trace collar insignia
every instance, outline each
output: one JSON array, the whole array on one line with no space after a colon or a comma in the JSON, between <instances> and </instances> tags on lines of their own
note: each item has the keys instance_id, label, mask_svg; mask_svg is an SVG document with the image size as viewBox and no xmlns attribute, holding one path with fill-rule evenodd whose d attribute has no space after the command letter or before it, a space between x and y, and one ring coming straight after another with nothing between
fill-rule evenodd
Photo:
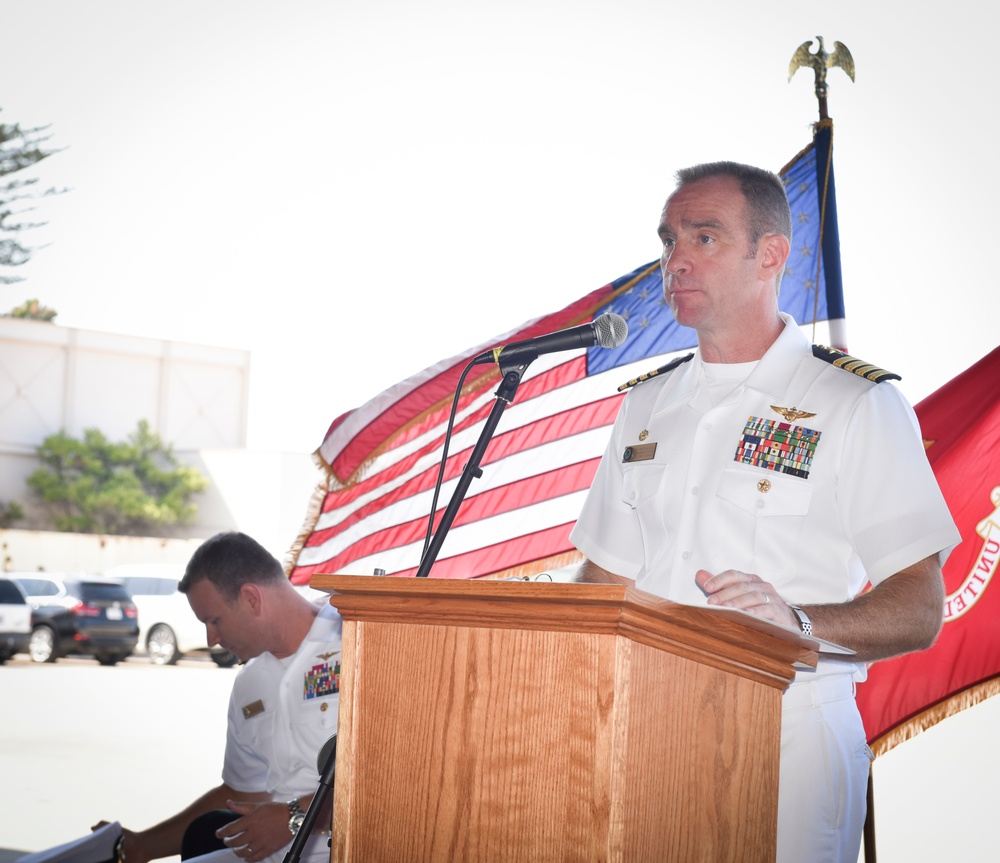
<instances>
[{"instance_id":1,"label":"collar insignia","mask_svg":"<svg viewBox=\"0 0 1000 863\"><path fill-rule=\"evenodd\" d=\"M771 405L771 409L783 417L786 421L793 422L799 419L815 417L817 414L800 410L794 407L788 408L775 405Z\"/></svg>"}]
</instances>

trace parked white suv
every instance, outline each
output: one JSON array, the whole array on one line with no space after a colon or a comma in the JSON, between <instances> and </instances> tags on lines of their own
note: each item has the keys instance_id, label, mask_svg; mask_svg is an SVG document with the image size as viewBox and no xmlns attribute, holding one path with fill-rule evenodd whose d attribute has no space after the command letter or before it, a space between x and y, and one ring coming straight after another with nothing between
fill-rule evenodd
<instances>
[{"instance_id":1,"label":"parked white suv","mask_svg":"<svg viewBox=\"0 0 1000 863\"><path fill-rule=\"evenodd\" d=\"M140 654L145 652L152 662L159 665L174 665L183 655L208 651L213 661L220 667L229 668L239 661L233 654L219 647L208 648L205 626L197 618L191 609L186 596L178 591L177 586L184 572L183 565L155 564L120 565L106 571L105 576L122 583L130 594L138 610L139 640L135 653Z\"/></svg>"},{"instance_id":2,"label":"parked white suv","mask_svg":"<svg viewBox=\"0 0 1000 863\"><path fill-rule=\"evenodd\" d=\"M9 578L0 577L0 665L18 653L27 653L31 636L31 608L18 584Z\"/></svg>"}]
</instances>

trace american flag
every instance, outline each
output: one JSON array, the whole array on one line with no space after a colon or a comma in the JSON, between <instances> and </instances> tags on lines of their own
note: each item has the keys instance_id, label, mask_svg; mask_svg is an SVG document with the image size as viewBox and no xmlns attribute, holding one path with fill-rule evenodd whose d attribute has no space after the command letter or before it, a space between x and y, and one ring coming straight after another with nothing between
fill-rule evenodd
<instances>
[{"instance_id":1,"label":"american flag","mask_svg":"<svg viewBox=\"0 0 1000 863\"><path fill-rule=\"evenodd\" d=\"M629 336L619 349L593 348L543 355L531 364L480 462L483 476L473 482L429 574L442 578L473 578L531 574L567 566L581 558L568 539L605 447L622 398L617 386L696 346L695 332L676 323L664 301L658 261L642 266L561 309L408 378L334 421L316 453L327 479L313 501L304 531L292 551L289 574L294 584L307 584L315 572L365 575L379 569L396 576L413 576L419 568L453 394L467 362L485 350L588 322L610 310L628 321ZM781 307L803 325L843 316L839 271L828 281L829 255L823 256L823 237L836 237L829 140L833 127L817 124L814 140L781 171L794 212L793 250L781 288ZM493 404L500 377L497 367L478 367L463 386L434 523L447 505Z\"/></svg>"}]
</instances>

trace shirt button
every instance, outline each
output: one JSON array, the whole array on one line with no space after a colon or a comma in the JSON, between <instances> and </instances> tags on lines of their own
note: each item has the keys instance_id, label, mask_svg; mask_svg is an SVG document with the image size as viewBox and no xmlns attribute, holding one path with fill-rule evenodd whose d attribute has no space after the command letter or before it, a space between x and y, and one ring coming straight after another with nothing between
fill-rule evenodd
<instances>
[{"instance_id":1,"label":"shirt button","mask_svg":"<svg viewBox=\"0 0 1000 863\"><path fill-rule=\"evenodd\" d=\"M694 496L699 494L699 488L698 486L694 486L693 488L692 486L691 492Z\"/></svg>"},{"instance_id":2,"label":"shirt button","mask_svg":"<svg viewBox=\"0 0 1000 863\"><path fill-rule=\"evenodd\" d=\"M755 507L758 509L763 509L766 503L762 500L757 500L755 503Z\"/></svg>"},{"instance_id":3,"label":"shirt button","mask_svg":"<svg viewBox=\"0 0 1000 863\"><path fill-rule=\"evenodd\" d=\"M690 552L688 551L684 551L681 556L683 560L688 560L690 557Z\"/></svg>"},{"instance_id":4,"label":"shirt button","mask_svg":"<svg viewBox=\"0 0 1000 863\"><path fill-rule=\"evenodd\" d=\"M704 429L707 431L711 431L713 426L712 427L712 423L709 422L704 425Z\"/></svg>"}]
</instances>

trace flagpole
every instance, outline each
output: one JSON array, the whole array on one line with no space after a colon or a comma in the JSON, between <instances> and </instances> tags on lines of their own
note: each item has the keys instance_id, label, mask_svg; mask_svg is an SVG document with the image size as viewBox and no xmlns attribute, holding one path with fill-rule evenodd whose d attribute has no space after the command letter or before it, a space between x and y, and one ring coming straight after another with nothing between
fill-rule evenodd
<instances>
[{"instance_id":1,"label":"flagpole","mask_svg":"<svg viewBox=\"0 0 1000 863\"><path fill-rule=\"evenodd\" d=\"M814 54L810 52L811 40L800 45L793 55L789 68L789 82L799 68L813 68L815 80L815 92L819 109L819 120L814 125L813 145L816 158L817 188L819 196L820 246L817 250L815 285L824 284L831 345L841 350L847 351L847 341L839 247L839 231L836 214L836 195L832 160L833 138L833 123L828 113L826 72L828 68L839 67L854 81L855 73L853 56L843 43L835 41L833 54L826 52L822 36L817 36L818 48ZM814 301L819 305L818 291ZM814 312L814 327L817 316Z\"/></svg>"},{"instance_id":2,"label":"flagpole","mask_svg":"<svg viewBox=\"0 0 1000 863\"><path fill-rule=\"evenodd\" d=\"M873 773L873 762L869 768L869 773L866 796L867 807L863 835L864 858L866 863L876 863L876 848L874 802Z\"/></svg>"},{"instance_id":3,"label":"flagpole","mask_svg":"<svg viewBox=\"0 0 1000 863\"><path fill-rule=\"evenodd\" d=\"M827 288L828 315L831 344L846 351L846 327L842 306L838 317L830 304L830 285L835 285L835 296L843 297L839 259L839 234L836 217L836 206L832 159L832 121L828 113L826 73L828 68L839 67L854 81L855 77L854 59L847 47L839 41L834 41L834 51L831 55L825 50L823 37L817 36L818 47L815 53L809 51L813 40L802 43L794 53L789 68L789 82L799 67L813 68L815 80L815 94L818 102L819 120L814 126L814 143L817 165L817 178L820 195L821 245L817 257L817 267L823 263ZM863 831L864 863L876 863L876 853L873 772L873 763L869 771L866 795L866 815Z\"/></svg>"}]
</instances>

